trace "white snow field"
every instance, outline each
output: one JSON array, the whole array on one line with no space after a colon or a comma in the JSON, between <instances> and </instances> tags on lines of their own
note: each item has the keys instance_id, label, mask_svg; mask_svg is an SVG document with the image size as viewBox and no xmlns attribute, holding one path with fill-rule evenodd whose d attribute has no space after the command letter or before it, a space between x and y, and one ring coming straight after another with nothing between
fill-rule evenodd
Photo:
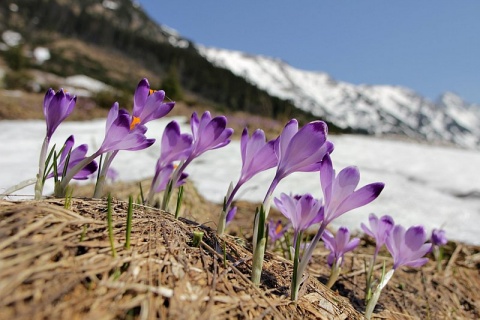
<instances>
[{"instance_id":1,"label":"white snow field","mask_svg":"<svg viewBox=\"0 0 480 320\"><path fill-rule=\"evenodd\" d=\"M335 150L332 155L333 163L337 172L346 166L355 165L359 167L361 174L360 186L377 181L384 182L386 187L378 199L366 206L347 213L332 224L337 227L343 225L358 230L361 222L367 222L369 213L374 212L379 216L385 214L393 216L396 222L406 226L422 224L429 230L440 227L445 229L449 238L473 244L480 244L480 151L434 146L412 142L365 136L341 135L329 137L335 144ZM3 151L0 157L0 192L21 181L34 178L38 169L38 156L45 133L45 121L0 121L0 141ZM199 191L209 200L221 203L230 181L237 181L241 166L241 160L238 141L234 141L224 148L210 151L193 161L187 171ZM159 143L164 127L173 117L149 122L147 137L158 139L151 148L139 152L121 151L111 166L119 171L119 180L138 180L153 176L156 159L159 153ZM63 122L55 133L51 144L61 145L70 134L75 134L76 145L87 143L90 147L89 155L102 143L104 135L104 118L87 122ZM310 193L317 197L322 197L318 173L295 173L283 180L274 193ZM239 198L252 201L262 201L274 173L273 169L261 174L243 186L239 193ZM33 186L16 192L17 196L9 199L25 198L33 196ZM190 132L187 118L176 118L182 125L182 132ZM44 194L52 193L53 186L50 180L46 186Z\"/></svg>"}]
</instances>

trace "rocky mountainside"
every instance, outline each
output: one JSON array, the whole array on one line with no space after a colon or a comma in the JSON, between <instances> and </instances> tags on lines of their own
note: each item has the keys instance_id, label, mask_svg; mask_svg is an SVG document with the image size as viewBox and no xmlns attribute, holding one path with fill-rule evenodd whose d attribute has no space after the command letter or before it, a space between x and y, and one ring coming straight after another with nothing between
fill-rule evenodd
<instances>
[{"instance_id":1,"label":"rocky mountainside","mask_svg":"<svg viewBox=\"0 0 480 320\"><path fill-rule=\"evenodd\" d=\"M455 144L463 147L478 148L480 144L480 107L466 103L460 97L447 92L434 103L407 88L383 85L356 85L335 80L326 73L299 70L278 59L215 48L206 48L183 37L173 29L157 23L148 16L136 1L128 0L6 0L0 2L0 63L2 55L11 69L6 73L12 83L21 85L26 73L22 69L34 70L33 74L38 75L38 71L61 77L84 75L101 81L110 87L129 93L141 77L149 77L154 87L166 88L166 83L178 85L181 89L223 111L241 111L282 120L295 116L303 121L318 118L326 119L332 131L385 135L398 135L424 141Z\"/></svg>"},{"instance_id":2,"label":"rocky mountainside","mask_svg":"<svg viewBox=\"0 0 480 320\"><path fill-rule=\"evenodd\" d=\"M236 51L198 46L198 51L214 64L228 69L275 96L290 101L298 108L309 112L316 116L324 118L342 128L375 135L390 134L407 136L415 139L436 142L448 142L465 147L478 147L480 143L480 106L469 104L453 93L446 93L436 102L429 101L412 90L404 87L383 85L356 85L335 80L326 73L307 71L296 69L281 60L268 57L251 55Z\"/></svg>"}]
</instances>

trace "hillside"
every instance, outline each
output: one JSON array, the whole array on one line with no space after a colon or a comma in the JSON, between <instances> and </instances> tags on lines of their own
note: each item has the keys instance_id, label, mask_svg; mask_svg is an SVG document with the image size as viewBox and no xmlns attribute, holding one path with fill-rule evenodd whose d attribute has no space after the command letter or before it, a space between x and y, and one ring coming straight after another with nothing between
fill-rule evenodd
<instances>
[{"instance_id":1,"label":"hillside","mask_svg":"<svg viewBox=\"0 0 480 320\"><path fill-rule=\"evenodd\" d=\"M448 144L477 149L480 145L480 106L467 103L454 93L446 93L436 101L430 101L408 88L384 85L356 85L336 80L324 72L299 70L278 59L215 48L206 48L183 37L169 27L158 24L149 17L134 0L7 0L0 3L0 31L2 38L0 53L6 63L4 85L8 88L27 88L39 92L50 86L59 87L66 77L84 75L102 82L106 87L93 88L95 104L100 105L105 101L118 100L121 105L130 104L132 87L143 77L150 79L153 87L165 89L169 98L189 104L204 103L220 112L229 113L239 111L284 121L293 116L302 121L320 118L328 122L331 132L350 132L366 134L398 136L440 144Z\"/></svg>"},{"instance_id":2,"label":"hillside","mask_svg":"<svg viewBox=\"0 0 480 320\"><path fill-rule=\"evenodd\" d=\"M449 142L460 146L477 148L480 144L480 106L467 103L454 93L445 93L435 102L430 101L408 88L388 85L356 85L336 80L324 72L315 72L296 69L281 60L268 57L251 55L240 52L214 48L199 47L200 52L215 65L228 69L275 96L290 101L298 108L336 124L340 128L362 133L381 135L396 135L405 136L418 140L439 143Z\"/></svg>"},{"instance_id":3,"label":"hillside","mask_svg":"<svg viewBox=\"0 0 480 320\"><path fill-rule=\"evenodd\" d=\"M157 88L161 87L168 92L186 92L187 96L206 101L219 110L242 111L273 118L284 119L294 117L306 120L313 117L310 113L298 110L289 102L273 96L242 78L223 68L216 67L201 55L189 40L182 38L167 28L156 24L133 2L129 0L108 1L52 0L8 0L0 2L0 30L3 40L3 56L9 68L7 75L14 79L13 86L18 87L29 82L29 70L36 70L63 77L78 75L86 75L113 87L121 92L126 90L131 91L132 83L137 83L143 76L151 79L152 86ZM48 52L49 58L39 60L34 54L39 47ZM178 100L183 97L180 93L169 97ZM11 38L18 39L10 45Z\"/></svg>"}]
</instances>

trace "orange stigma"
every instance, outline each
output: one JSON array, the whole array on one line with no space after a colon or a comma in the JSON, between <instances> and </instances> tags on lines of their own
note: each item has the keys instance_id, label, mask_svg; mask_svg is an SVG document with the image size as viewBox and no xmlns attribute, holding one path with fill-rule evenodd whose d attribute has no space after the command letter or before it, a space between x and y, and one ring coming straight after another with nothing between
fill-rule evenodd
<instances>
[{"instance_id":1,"label":"orange stigma","mask_svg":"<svg viewBox=\"0 0 480 320\"><path fill-rule=\"evenodd\" d=\"M153 93L157 91L157 90L150 89L149 91L149 95L152 95Z\"/></svg>"},{"instance_id":2,"label":"orange stigma","mask_svg":"<svg viewBox=\"0 0 480 320\"><path fill-rule=\"evenodd\" d=\"M130 130L133 130L136 126L136 125L140 123L140 118L138 117L133 116L132 122L131 122L130 126Z\"/></svg>"},{"instance_id":3,"label":"orange stigma","mask_svg":"<svg viewBox=\"0 0 480 320\"><path fill-rule=\"evenodd\" d=\"M282 226L283 225L279 224L276 226L275 233L278 234L282 231Z\"/></svg>"}]
</instances>

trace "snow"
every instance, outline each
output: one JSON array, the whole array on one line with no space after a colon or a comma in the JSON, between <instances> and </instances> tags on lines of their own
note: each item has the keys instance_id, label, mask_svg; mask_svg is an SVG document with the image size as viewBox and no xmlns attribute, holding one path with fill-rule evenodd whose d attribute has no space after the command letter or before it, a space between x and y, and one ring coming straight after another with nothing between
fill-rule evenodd
<instances>
[{"instance_id":1,"label":"snow","mask_svg":"<svg viewBox=\"0 0 480 320\"><path fill-rule=\"evenodd\" d=\"M11 47L19 45L22 39L22 37L20 33L11 30L7 30L2 33L2 39L4 43Z\"/></svg>"},{"instance_id":2,"label":"snow","mask_svg":"<svg viewBox=\"0 0 480 320\"><path fill-rule=\"evenodd\" d=\"M114 90L109 86L102 82L92 78L85 75L76 75L65 78L65 89L70 92L74 92L78 96L91 96L91 93L96 93L102 91Z\"/></svg>"},{"instance_id":3,"label":"snow","mask_svg":"<svg viewBox=\"0 0 480 320\"><path fill-rule=\"evenodd\" d=\"M43 63L51 58L51 55L49 49L44 47L36 47L33 51L33 55L35 59L39 64L43 64Z\"/></svg>"},{"instance_id":4,"label":"snow","mask_svg":"<svg viewBox=\"0 0 480 320\"><path fill-rule=\"evenodd\" d=\"M117 10L119 8L120 4L114 1L108 0L104 0L102 3L103 7L112 10Z\"/></svg>"},{"instance_id":5,"label":"snow","mask_svg":"<svg viewBox=\"0 0 480 320\"><path fill-rule=\"evenodd\" d=\"M386 186L379 198L369 205L345 214L334 223L335 228L343 224L358 231L360 223L367 221L369 213L373 212L379 215L388 214L394 217L395 221L406 226L424 224L428 229L444 227L449 238L474 244L480 244L480 178L480 151L467 150L372 137L350 135L329 136L336 146L332 156L334 166L337 171L349 165L357 165L361 173L361 185L378 181L385 182ZM38 167L38 156L45 131L45 123L41 121L0 121L0 139L4 151L0 157L0 192L21 181L34 178ZM193 162L187 170L200 193L213 202L221 202L230 182L238 179L241 163L239 141L234 141L225 148L209 151ZM153 176L155 163L159 153L159 140L165 126L172 118L149 122L147 136L156 138L157 142L151 148L137 152L120 152L112 165L119 173L119 180L130 181L143 179ZM57 130L51 144L61 145L71 133L75 133L76 145L88 143L92 152L101 144L104 134L104 119L85 122L64 122ZM318 173L296 173L282 180L275 193L310 193L317 197L322 197ZM239 193L241 199L261 202L275 171L270 170L259 175L242 187ZM33 196L33 186L17 191L17 195ZM189 132L189 126L184 118L175 118L181 125L183 132ZM45 189L45 194L52 192L53 186L49 180Z\"/></svg>"}]
</instances>

